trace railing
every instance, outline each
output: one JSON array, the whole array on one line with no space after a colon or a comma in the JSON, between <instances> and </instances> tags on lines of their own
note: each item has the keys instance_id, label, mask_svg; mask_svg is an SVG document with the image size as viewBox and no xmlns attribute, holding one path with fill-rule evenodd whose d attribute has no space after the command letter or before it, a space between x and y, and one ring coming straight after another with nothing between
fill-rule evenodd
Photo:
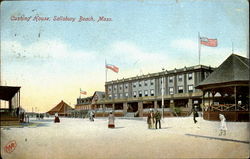
<instances>
[{"instance_id":1,"label":"railing","mask_svg":"<svg viewBox=\"0 0 250 159\"><path fill-rule=\"evenodd\" d=\"M227 104L220 104L218 105L212 105L206 108L205 111L237 111L235 110L240 111L247 111L249 110L249 106L247 105L243 105Z\"/></svg>"}]
</instances>

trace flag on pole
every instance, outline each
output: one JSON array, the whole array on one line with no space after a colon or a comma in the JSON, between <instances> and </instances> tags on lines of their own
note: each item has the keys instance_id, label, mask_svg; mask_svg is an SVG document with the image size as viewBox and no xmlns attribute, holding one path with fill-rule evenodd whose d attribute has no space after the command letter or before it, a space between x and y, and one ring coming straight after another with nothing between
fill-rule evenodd
<instances>
[{"instance_id":1,"label":"flag on pole","mask_svg":"<svg viewBox=\"0 0 250 159\"><path fill-rule=\"evenodd\" d=\"M109 64L106 64L106 68L111 70L117 73L119 72L119 68L117 66Z\"/></svg>"},{"instance_id":2,"label":"flag on pole","mask_svg":"<svg viewBox=\"0 0 250 159\"><path fill-rule=\"evenodd\" d=\"M207 46L213 47L217 47L218 43L217 45L217 39L210 39L206 37L200 37L200 44Z\"/></svg>"},{"instance_id":3,"label":"flag on pole","mask_svg":"<svg viewBox=\"0 0 250 159\"><path fill-rule=\"evenodd\" d=\"M87 95L87 92L80 89L80 94Z\"/></svg>"}]
</instances>

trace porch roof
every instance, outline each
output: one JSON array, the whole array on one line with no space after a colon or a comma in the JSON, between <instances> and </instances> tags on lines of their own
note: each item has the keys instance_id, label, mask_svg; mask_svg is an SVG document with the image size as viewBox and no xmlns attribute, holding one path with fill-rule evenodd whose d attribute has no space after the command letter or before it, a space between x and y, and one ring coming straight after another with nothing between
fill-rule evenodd
<instances>
[{"instance_id":1,"label":"porch roof","mask_svg":"<svg viewBox=\"0 0 250 159\"><path fill-rule=\"evenodd\" d=\"M7 101L11 100L20 89L22 87L7 86L0 86L0 98L1 100L5 100Z\"/></svg>"}]
</instances>

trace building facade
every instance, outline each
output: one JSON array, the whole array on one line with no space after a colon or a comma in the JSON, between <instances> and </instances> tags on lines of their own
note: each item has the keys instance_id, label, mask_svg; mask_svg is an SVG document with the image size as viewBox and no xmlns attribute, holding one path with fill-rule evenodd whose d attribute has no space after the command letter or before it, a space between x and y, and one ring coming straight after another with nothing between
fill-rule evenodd
<instances>
[{"instance_id":1,"label":"building facade","mask_svg":"<svg viewBox=\"0 0 250 159\"><path fill-rule=\"evenodd\" d=\"M77 98L77 104L75 105L75 109L78 110L89 110L93 108L91 106L92 96L88 97L82 98Z\"/></svg>"},{"instance_id":2,"label":"building facade","mask_svg":"<svg viewBox=\"0 0 250 159\"><path fill-rule=\"evenodd\" d=\"M163 104L166 112L170 111L170 108L177 107L182 107L183 110L190 110L193 104L201 105L202 99L201 101L202 93L199 89L195 89L195 86L209 76L209 74L213 72L214 68L202 65L196 65L198 66L186 67L180 69L176 69L168 71L166 70L156 73L128 78L119 80L111 81L105 83L105 99L99 101L98 104L100 104L100 108L111 108L116 111L122 111L124 115L129 112L134 113L138 116L144 116L150 108L162 108ZM164 100L162 104L162 96ZM163 89L163 95L161 94Z\"/></svg>"}]
</instances>

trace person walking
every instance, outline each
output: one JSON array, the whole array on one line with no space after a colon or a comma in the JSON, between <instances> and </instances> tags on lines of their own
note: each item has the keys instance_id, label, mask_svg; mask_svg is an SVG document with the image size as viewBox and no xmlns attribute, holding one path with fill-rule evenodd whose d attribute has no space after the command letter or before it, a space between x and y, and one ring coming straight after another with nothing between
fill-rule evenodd
<instances>
[{"instance_id":1,"label":"person walking","mask_svg":"<svg viewBox=\"0 0 250 159\"><path fill-rule=\"evenodd\" d=\"M92 110L89 115L89 119L90 121L94 121L94 114Z\"/></svg>"},{"instance_id":2,"label":"person walking","mask_svg":"<svg viewBox=\"0 0 250 159\"><path fill-rule=\"evenodd\" d=\"M109 114L108 121L108 128L115 128L115 123L114 122L115 118L113 112L112 114L112 110Z\"/></svg>"},{"instance_id":3,"label":"person walking","mask_svg":"<svg viewBox=\"0 0 250 159\"><path fill-rule=\"evenodd\" d=\"M58 113L55 113L55 116L54 123L60 123L60 119L59 118Z\"/></svg>"},{"instance_id":4,"label":"person walking","mask_svg":"<svg viewBox=\"0 0 250 159\"><path fill-rule=\"evenodd\" d=\"M157 110L155 114L155 121L156 119L155 126L156 130L157 128L158 123L157 125L158 122L159 124L159 129L161 129L161 113Z\"/></svg>"},{"instance_id":5,"label":"person walking","mask_svg":"<svg viewBox=\"0 0 250 159\"><path fill-rule=\"evenodd\" d=\"M193 110L193 118L195 125L197 122L196 117L198 117L199 116L197 110L197 106L195 106Z\"/></svg>"},{"instance_id":6,"label":"person walking","mask_svg":"<svg viewBox=\"0 0 250 159\"><path fill-rule=\"evenodd\" d=\"M151 111L149 111L147 119L148 129L152 129L154 126L155 121L154 120L154 114L152 109L149 110Z\"/></svg>"},{"instance_id":7,"label":"person walking","mask_svg":"<svg viewBox=\"0 0 250 159\"><path fill-rule=\"evenodd\" d=\"M227 129L226 123L226 119L224 115L223 114L219 114L219 118L221 122L220 121L220 126L219 130L220 130L219 136L221 136L223 134L225 137Z\"/></svg>"}]
</instances>

